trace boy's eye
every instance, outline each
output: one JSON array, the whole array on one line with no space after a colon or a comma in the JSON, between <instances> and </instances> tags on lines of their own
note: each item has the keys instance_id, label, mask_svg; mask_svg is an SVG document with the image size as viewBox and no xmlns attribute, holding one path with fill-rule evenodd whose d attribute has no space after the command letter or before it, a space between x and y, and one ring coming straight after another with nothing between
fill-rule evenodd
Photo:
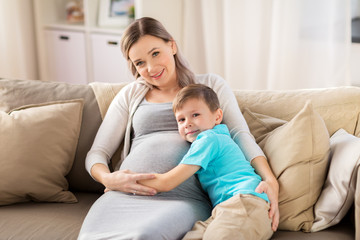
<instances>
[{"instance_id":1,"label":"boy's eye","mask_svg":"<svg viewBox=\"0 0 360 240\"><path fill-rule=\"evenodd\" d=\"M178 119L179 124L180 123L184 121L186 119L182 118L179 118L181 119Z\"/></svg>"},{"instance_id":2,"label":"boy's eye","mask_svg":"<svg viewBox=\"0 0 360 240\"><path fill-rule=\"evenodd\" d=\"M201 114L195 113L194 112L193 117L196 117L200 115Z\"/></svg>"},{"instance_id":3,"label":"boy's eye","mask_svg":"<svg viewBox=\"0 0 360 240\"><path fill-rule=\"evenodd\" d=\"M159 53L159 51L158 53L157 51L153 53L152 56L155 57L160 54Z\"/></svg>"}]
</instances>

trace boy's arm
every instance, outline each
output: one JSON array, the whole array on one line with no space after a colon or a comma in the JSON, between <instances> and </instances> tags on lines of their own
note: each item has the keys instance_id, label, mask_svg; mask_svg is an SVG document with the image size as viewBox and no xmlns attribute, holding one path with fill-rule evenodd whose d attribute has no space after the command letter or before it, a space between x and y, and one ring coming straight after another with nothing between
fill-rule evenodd
<instances>
[{"instance_id":1,"label":"boy's arm","mask_svg":"<svg viewBox=\"0 0 360 240\"><path fill-rule=\"evenodd\" d=\"M140 184L151 187L155 189L159 192L165 192L169 191L173 189L182 183L194 174L200 169L200 166L196 165L180 164L168 172L161 174L155 174L155 179L145 180L141 180L137 182L140 183Z\"/></svg>"}]
</instances>

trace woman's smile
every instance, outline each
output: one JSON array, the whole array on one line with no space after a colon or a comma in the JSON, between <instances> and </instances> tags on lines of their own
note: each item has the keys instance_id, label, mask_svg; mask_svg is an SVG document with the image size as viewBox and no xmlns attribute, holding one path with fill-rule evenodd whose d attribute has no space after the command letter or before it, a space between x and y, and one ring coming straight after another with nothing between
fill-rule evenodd
<instances>
[{"instance_id":1,"label":"woman's smile","mask_svg":"<svg viewBox=\"0 0 360 240\"><path fill-rule=\"evenodd\" d=\"M155 79L159 79L162 75L164 71L164 69L162 70L158 73L156 75L150 76Z\"/></svg>"}]
</instances>

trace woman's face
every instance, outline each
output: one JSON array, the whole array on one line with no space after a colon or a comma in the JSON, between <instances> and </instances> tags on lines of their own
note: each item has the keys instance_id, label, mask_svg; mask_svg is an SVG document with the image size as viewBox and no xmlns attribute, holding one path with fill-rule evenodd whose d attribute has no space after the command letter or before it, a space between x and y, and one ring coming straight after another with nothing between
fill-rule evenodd
<instances>
[{"instance_id":1,"label":"woman's face","mask_svg":"<svg viewBox=\"0 0 360 240\"><path fill-rule=\"evenodd\" d=\"M153 85L159 88L164 88L171 87L178 84L176 77L176 69L175 64L174 55L177 51L175 43L172 41L166 42L159 38L149 35L145 35L138 40L135 44L133 44L129 51L129 57L138 72L144 80Z\"/></svg>"}]
</instances>

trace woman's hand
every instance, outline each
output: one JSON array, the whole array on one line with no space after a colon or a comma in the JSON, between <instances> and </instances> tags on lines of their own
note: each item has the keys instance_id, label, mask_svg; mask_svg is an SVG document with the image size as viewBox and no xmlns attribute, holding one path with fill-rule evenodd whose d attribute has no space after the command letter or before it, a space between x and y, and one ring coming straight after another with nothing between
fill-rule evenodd
<instances>
[{"instance_id":1,"label":"woman's hand","mask_svg":"<svg viewBox=\"0 0 360 240\"><path fill-rule=\"evenodd\" d=\"M155 178L155 174L135 173L128 170L120 170L108 174L103 177L103 183L106 187L105 192L112 190L115 191L119 191L136 195L154 195L157 193L155 189L139 184L137 181L151 179Z\"/></svg>"},{"instance_id":2,"label":"woman's hand","mask_svg":"<svg viewBox=\"0 0 360 240\"><path fill-rule=\"evenodd\" d=\"M255 190L255 192L262 193L266 193L270 201L270 203L269 218L272 219L272 230L275 232L277 230L279 223L279 218L280 214L279 213L278 202L278 198L279 186L276 180L274 181L275 180L271 181L264 181L260 182L260 183Z\"/></svg>"},{"instance_id":3,"label":"woman's hand","mask_svg":"<svg viewBox=\"0 0 360 240\"><path fill-rule=\"evenodd\" d=\"M255 191L259 193L266 193L270 201L270 205L269 216L272 220L272 229L274 232L277 230L279 223L279 219L280 215L278 205L279 186L277 180L274 175L265 157L259 156L252 160L251 164L255 169L257 173L261 176L263 180L257 187Z\"/></svg>"},{"instance_id":4,"label":"woman's hand","mask_svg":"<svg viewBox=\"0 0 360 240\"><path fill-rule=\"evenodd\" d=\"M154 174L140 173L135 173L128 170L122 170L116 171L111 173L106 165L102 164L96 164L91 168L91 173L94 178L105 186L105 192L113 190L114 191L120 191L122 192L140 195L154 195L157 193L155 189L139 184L137 181L141 180L154 179L155 175Z\"/></svg>"}]
</instances>

